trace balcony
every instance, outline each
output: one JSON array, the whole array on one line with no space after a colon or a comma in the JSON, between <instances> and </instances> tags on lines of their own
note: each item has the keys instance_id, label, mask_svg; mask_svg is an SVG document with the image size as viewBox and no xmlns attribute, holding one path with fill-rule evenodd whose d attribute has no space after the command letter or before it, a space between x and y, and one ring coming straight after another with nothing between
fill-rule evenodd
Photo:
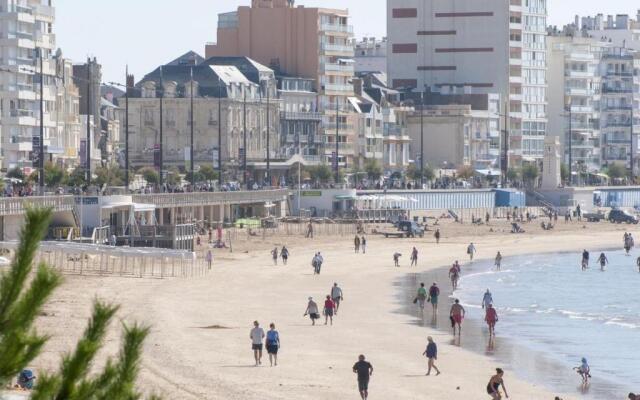
<instances>
[{"instance_id":1,"label":"balcony","mask_svg":"<svg viewBox=\"0 0 640 400\"><path fill-rule=\"evenodd\" d=\"M602 93L609 94L629 94L633 93L633 92L632 88L616 87L611 87L603 86L602 91Z\"/></svg>"},{"instance_id":2,"label":"balcony","mask_svg":"<svg viewBox=\"0 0 640 400\"><path fill-rule=\"evenodd\" d=\"M584 61L595 60L595 55L591 53L586 53L574 52L569 55L569 60Z\"/></svg>"},{"instance_id":3,"label":"balcony","mask_svg":"<svg viewBox=\"0 0 640 400\"><path fill-rule=\"evenodd\" d=\"M353 56L354 52L354 47L349 45L341 45L337 44L323 43L320 49L325 53L340 53L339 55Z\"/></svg>"},{"instance_id":4,"label":"balcony","mask_svg":"<svg viewBox=\"0 0 640 400\"><path fill-rule=\"evenodd\" d=\"M323 72L339 72L348 73L349 75L353 75L354 71L354 67L353 65L331 64L320 64L320 71Z\"/></svg>"},{"instance_id":5,"label":"balcony","mask_svg":"<svg viewBox=\"0 0 640 400\"><path fill-rule=\"evenodd\" d=\"M320 29L323 32L340 33L344 34L353 35L353 28L351 25L337 24L321 24Z\"/></svg>"},{"instance_id":6,"label":"balcony","mask_svg":"<svg viewBox=\"0 0 640 400\"><path fill-rule=\"evenodd\" d=\"M340 92L346 94L352 94L353 92L353 87L352 85L342 84L325 84L324 87L325 92Z\"/></svg>"},{"instance_id":7,"label":"balcony","mask_svg":"<svg viewBox=\"0 0 640 400\"><path fill-rule=\"evenodd\" d=\"M595 111L594 110L593 106L571 106L571 112L574 113L592 113Z\"/></svg>"},{"instance_id":8,"label":"balcony","mask_svg":"<svg viewBox=\"0 0 640 400\"><path fill-rule=\"evenodd\" d=\"M509 43L510 47L513 48L523 48L522 41L520 41L510 40Z\"/></svg>"},{"instance_id":9,"label":"balcony","mask_svg":"<svg viewBox=\"0 0 640 400\"><path fill-rule=\"evenodd\" d=\"M281 119L288 120L306 120L321 121L324 115L323 113L315 112L288 112L284 111L280 113Z\"/></svg>"},{"instance_id":10,"label":"balcony","mask_svg":"<svg viewBox=\"0 0 640 400\"><path fill-rule=\"evenodd\" d=\"M574 70L570 70L566 72L565 76L571 77L574 78L591 78L595 77L595 72L593 71L584 71Z\"/></svg>"},{"instance_id":11,"label":"balcony","mask_svg":"<svg viewBox=\"0 0 640 400\"><path fill-rule=\"evenodd\" d=\"M566 88L565 93L572 96L591 96L597 93L593 90L585 88Z\"/></svg>"}]
</instances>

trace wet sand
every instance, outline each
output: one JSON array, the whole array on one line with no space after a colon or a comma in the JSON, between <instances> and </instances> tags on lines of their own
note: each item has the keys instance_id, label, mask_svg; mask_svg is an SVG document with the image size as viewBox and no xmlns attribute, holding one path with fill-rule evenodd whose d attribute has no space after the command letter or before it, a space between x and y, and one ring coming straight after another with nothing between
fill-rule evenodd
<instances>
[{"instance_id":1,"label":"wet sand","mask_svg":"<svg viewBox=\"0 0 640 400\"><path fill-rule=\"evenodd\" d=\"M463 320L462 335L454 337L449 318L449 311L455 297L448 275L449 265L424 273L410 274L401 280L397 297L401 305L399 312L415 317L415 323L420 326L435 330L449 335L449 339L444 342L449 345L459 347L488 357L493 360L505 370L514 371L526 380L558 393L580 393L584 399L608 399L623 398L632 388L622 388L615 383L595 377L587 388L582 387L580 377L571 368L538 351L529 348L523 343L518 343L513 340L500 336L500 322L496 326L496 336L491 342L487 326L479 315L485 312L466 306L467 316L470 311L477 314L473 317L468 317ZM421 282L428 288L433 282L437 282L441 292L437 314L433 314L431 304L425 304L425 311L420 311L419 307L413 303L415 293ZM477 260L472 264L468 264L462 274L488 270L493 267L493 261ZM478 305L483 294L479 293ZM502 263L507 264L509 259L504 259Z\"/></svg>"}]
</instances>

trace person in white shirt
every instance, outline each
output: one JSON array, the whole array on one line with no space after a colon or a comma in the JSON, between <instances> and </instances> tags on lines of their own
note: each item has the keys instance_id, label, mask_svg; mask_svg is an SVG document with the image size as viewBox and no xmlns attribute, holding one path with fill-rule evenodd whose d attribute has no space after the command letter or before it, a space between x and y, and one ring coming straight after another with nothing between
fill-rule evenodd
<instances>
[{"instance_id":1,"label":"person in white shirt","mask_svg":"<svg viewBox=\"0 0 640 400\"><path fill-rule=\"evenodd\" d=\"M343 295L342 290L338 285L337 283L334 283L334 285L331 289L331 298L334 302L336 306L335 311L336 316L337 314L340 303L343 299Z\"/></svg>"},{"instance_id":2,"label":"person in white shirt","mask_svg":"<svg viewBox=\"0 0 640 400\"><path fill-rule=\"evenodd\" d=\"M473 261L473 258L476 251L476 249L473 243L470 243L468 247L467 248L467 253L469 256L470 257L470 261Z\"/></svg>"},{"instance_id":3,"label":"person in white shirt","mask_svg":"<svg viewBox=\"0 0 640 400\"><path fill-rule=\"evenodd\" d=\"M264 330L260 327L258 321L254 321L254 328L250 332L250 338L252 342L252 349L254 352L255 366L261 365L262 352L263 346L263 340L265 336Z\"/></svg>"}]
</instances>

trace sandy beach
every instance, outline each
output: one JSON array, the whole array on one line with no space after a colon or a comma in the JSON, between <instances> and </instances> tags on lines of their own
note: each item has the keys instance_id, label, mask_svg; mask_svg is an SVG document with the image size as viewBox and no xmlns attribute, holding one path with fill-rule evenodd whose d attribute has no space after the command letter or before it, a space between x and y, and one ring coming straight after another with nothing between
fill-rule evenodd
<instances>
[{"instance_id":1,"label":"sandy beach","mask_svg":"<svg viewBox=\"0 0 640 400\"><path fill-rule=\"evenodd\" d=\"M473 240L478 251L476 259L491 259L499 249L505 257L520 254L618 247L627 225L572 223L559 222L555 231L543 232L538 223L524 224L525 234L509 234L506 220L486 226L463 225L441 221L443 238L437 246L430 231L424 239L390 239L368 234L367 254L354 254L352 237L286 238L258 238L234 243L234 251L216 251L214 267L207 277L194 279L151 279L66 276L64 285L56 292L37 322L38 329L52 337L33 367L46 370L57 368L63 351L69 351L84 328L94 297L123 305L117 317L126 322L136 320L153 326L146 345L139 383L146 393L156 392L168 399L358 399L356 378L351 369L359 354L365 354L375 369L370 386L370 399L487 399L486 385L495 368L502 366L490 357L450 344L451 334L417 325L417 317L400 312L407 306L398 283L409 274L434 270L458 260L467 263L466 246ZM271 368L265 353L262 367L254 368L249 332L255 319L266 329L271 321L275 323L281 338L279 366ZM333 326L312 325L303 315L308 295L320 303L335 281L344 290L344 299ZM552 399L558 394L565 400L577 397L577 393L555 393L525 381L514 371L506 370L505 380L511 399ZM439 346L438 365L443 375L426 377L426 359L421 356L429 334ZM101 362L118 351L120 325L117 321L112 326L104 351L100 355ZM288 266L273 266L269 252L274 246L286 244L291 253ZM321 275L314 277L310 262L316 251L321 251L325 260ZM420 251L418 268L409 268L412 245ZM392 253L402 252L401 268L393 268ZM449 299L443 299L440 313L448 313Z\"/></svg>"}]
</instances>

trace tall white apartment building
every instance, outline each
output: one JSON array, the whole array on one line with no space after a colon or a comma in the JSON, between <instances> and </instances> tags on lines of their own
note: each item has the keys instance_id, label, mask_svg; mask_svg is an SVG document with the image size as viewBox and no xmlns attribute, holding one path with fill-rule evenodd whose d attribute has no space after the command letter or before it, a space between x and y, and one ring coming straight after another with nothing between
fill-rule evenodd
<instances>
[{"instance_id":1,"label":"tall white apartment building","mask_svg":"<svg viewBox=\"0 0 640 400\"><path fill-rule=\"evenodd\" d=\"M503 100L500 113L507 114L509 139L509 165L539 160L543 157L544 137L547 130L546 67L546 0L469 0L463 1L437 0L387 0L388 65L387 69L390 85L397 89L415 89L421 92L427 88L456 87L467 93L498 93Z\"/></svg>"},{"instance_id":2,"label":"tall white apartment building","mask_svg":"<svg viewBox=\"0 0 640 400\"><path fill-rule=\"evenodd\" d=\"M640 131L640 52L618 46L603 37L589 37L584 30L581 37L566 36L566 26L561 37L555 31L549 38L549 107L559 112L549 114L549 134L560 136L563 147L564 161L575 172L596 172L615 162L630 169L632 161L634 170L638 173L638 159L640 155L637 144L637 135ZM635 124L632 136L632 120Z\"/></svg>"},{"instance_id":3,"label":"tall white apartment building","mask_svg":"<svg viewBox=\"0 0 640 400\"><path fill-rule=\"evenodd\" d=\"M27 175L35 167L32 162L34 145L38 146L40 133L39 123L40 105L40 67L37 54L41 54L43 59L44 91L44 144L48 148L50 144L50 139L56 135L57 128L53 113L57 100L55 84L56 83L55 36L52 29L55 17L54 9L50 0L0 0L0 103L2 131L1 148L3 169L21 168ZM45 148L45 155L48 160L51 156Z\"/></svg>"},{"instance_id":4,"label":"tall white apartment building","mask_svg":"<svg viewBox=\"0 0 640 400\"><path fill-rule=\"evenodd\" d=\"M548 81L549 85L548 96L550 113L548 135L559 136L562 148L563 164L572 165L572 171L584 170L591 172L601 170L601 153L600 108L602 97L602 81L600 69L603 51L608 44L598 39L583 37L549 35L548 39Z\"/></svg>"},{"instance_id":5,"label":"tall white apartment building","mask_svg":"<svg viewBox=\"0 0 640 400\"><path fill-rule=\"evenodd\" d=\"M380 72L386 72L387 66L387 40L385 36L381 39L377 39L374 37L365 37L361 40L355 42L355 49L354 53L355 69L355 73Z\"/></svg>"}]
</instances>

